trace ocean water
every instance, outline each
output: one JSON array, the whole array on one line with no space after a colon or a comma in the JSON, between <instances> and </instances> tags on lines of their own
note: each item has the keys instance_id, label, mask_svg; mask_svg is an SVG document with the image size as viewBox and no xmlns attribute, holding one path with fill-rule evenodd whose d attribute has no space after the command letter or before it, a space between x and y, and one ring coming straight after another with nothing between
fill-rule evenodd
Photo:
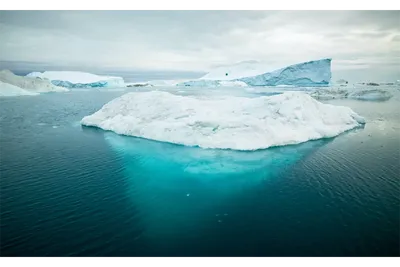
<instances>
[{"instance_id":1,"label":"ocean water","mask_svg":"<svg viewBox=\"0 0 400 267\"><path fill-rule=\"evenodd\" d=\"M98 110L104 104L128 90L79 90L66 93L45 94L34 97L0 98L0 206L1 242L0 252L2 256L400 256L400 128L399 91L393 88L394 98L384 102L345 100L324 101L334 104L348 106L367 119L365 127L351 131L334 138L252 152L193 148L123 136L93 128L81 127L79 123L81 118ZM234 94L255 97L277 93L271 91L234 89L206 91L213 94ZM183 88L173 91L178 94L204 94L204 90Z\"/></svg>"}]
</instances>

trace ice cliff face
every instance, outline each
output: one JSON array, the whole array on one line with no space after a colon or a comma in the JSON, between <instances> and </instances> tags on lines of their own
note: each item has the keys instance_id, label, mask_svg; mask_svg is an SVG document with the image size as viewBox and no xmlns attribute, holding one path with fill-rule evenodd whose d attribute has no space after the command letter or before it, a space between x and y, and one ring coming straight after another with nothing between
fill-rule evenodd
<instances>
[{"instance_id":1,"label":"ice cliff face","mask_svg":"<svg viewBox=\"0 0 400 267\"><path fill-rule=\"evenodd\" d=\"M0 73L0 80L2 83L0 89L4 92L10 92L6 94L21 95L30 95L39 93L54 92L63 92L68 91L68 89L61 87L56 86L51 83L47 80L38 79L33 77L18 76L8 70L2 70ZM20 90L16 89L19 88Z\"/></svg>"},{"instance_id":2,"label":"ice cliff face","mask_svg":"<svg viewBox=\"0 0 400 267\"><path fill-rule=\"evenodd\" d=\"M124 81L122 77L105 76L101 76L89 73L74 71L46 71L42 73L40 72L33 72L26 75L29 77L37 77L43 79L47 79L51 81L55 85L64 87L69 88L83 88L106 87L124 87L125 85Z\"/></svg>"},{"instance_id":3,"label":"ice cliff face","mask_svg":"<svg viewBox=\"0 0 400 267\"><path fill-rule=\"evenodd\" d=\"M311 87L316 86L329 86L331 79L331 59L324 59L320 60L306 62L293 65L270 72L266 72L267 66L256 62L246 62L230 66L220 67L215 70L196 80L179 83L178 86L213 86L220 85L222 81L241 82L249 86L278 86L282 85Z\"/></svg>"},{"instance_id":4,"label":"ice cliff face","mask_svg":"<svg viewBox=\"0 0 400 267\"><path fill-rule=\"evenodd\" d=\"M282 94L273 96L253 98L226 96L192 97L175 95L167 92L157 91L128 93L109 102L94 114L84 117L81 122L82 125L93 126L112 131L116 133L189 146L198 146L204 148L212 148L242 150L254 150L303 142L323 138L332 137L365 123L363 118L347 107L330 105L321 103L305 93L299 92L286 92Z\"/></svg>"}]
</instances>

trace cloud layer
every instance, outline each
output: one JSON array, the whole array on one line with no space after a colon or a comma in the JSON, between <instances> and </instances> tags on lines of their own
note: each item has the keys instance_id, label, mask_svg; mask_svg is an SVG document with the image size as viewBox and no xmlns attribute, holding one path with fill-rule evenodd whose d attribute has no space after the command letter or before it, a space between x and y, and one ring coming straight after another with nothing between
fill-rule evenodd
<instances>
[{"instance_id":1,"label":"cloud layer","mask_svg":"<svg viewBox=\"0 0 400 267\"><path fill-rule=\"evenodd\" d=\"M333 57L333 70L337 73L363 73L367 75L374 75L382 79L399 76L400 58L400 11L395 11L0 11L0 62L23 62L31 64L43 64L68 67L115 69L203 71L218 65L227 64L248 60L264 61L276 67L308 60Z\"/></svg>"}]
</instances>

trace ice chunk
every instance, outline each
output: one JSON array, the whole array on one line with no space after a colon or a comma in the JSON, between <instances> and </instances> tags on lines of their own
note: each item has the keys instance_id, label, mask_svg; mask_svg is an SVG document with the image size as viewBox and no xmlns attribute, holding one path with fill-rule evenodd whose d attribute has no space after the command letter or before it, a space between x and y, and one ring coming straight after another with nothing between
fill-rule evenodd
<instances>
[{"instance_id":1,"label":"ice chunk","mask_svg":"<svg viewBox=\"0 0 400 267\"><path fill-rule=\"evenodd\" d=\"M33 72L26 75L29 77L37 77L43 79L47 79L51 81L55 85L70 88L80 88L103 87L124 87L125 85L123 78L119 77L107 76L101 76L89 73L82 72L76 71L46 71L44 72Z\"/></svg>"},{"instance_id":2,"label":"ice chunk","mask_svg":"<svg viewBox=\"0 0 400 267\"><path fill-rule=\"evenodd\" d=\"M38 93L28 91L13 85L0 81L0 95L1 97L10 96L14 96L33 95L38 95Z\"/></svg>"},{"instance_id":3,"label":"ice chunk","mask_svg":"<svg viewBox=\"0 0 400 267\"><path fill-rule=\"evenodd\" d=\"M82 125L99 127L105 130L110 130L120 134L141 137L154 140L190 146L198 146L204 148L213 148L243 150L254 150L283 145L294 144L316 139L332 137L365 123L364 119L347 107L337 106L321 103L304 93L300 92L287 92L279 95L251 98L228 96L204 96L200 98L174 95L167 92L157 91L128 93L109 102L94 114L84 117L81 121Z\"/></svg>"},{"instance_id":4,"label":"ice chunk","mask_svg":"<svg viewBox=\"0 0 400 267\"><path fill-rule=\"evenodd\" d=\"M126 86L129 87L150 87L154 86L146 82L138 82L136 83L126 83Z\"/></svg>"},{"instance_id":5,"label":"ice chunk","mask_svg":"<svg viewBox=\"0 0 400 267\"><path fill-rule=\"evenodd\" d=\"M354 99L370 101L384 101L388 100L393 96L390 92L383 90L376 89L374 90L365 90L357 91L350 93L348 97Z\"/></svg>"},{"instance_id":6,"label":"ice chunk","mask_svg":"<svg viewBox=\"0 0 400 267\"><path fill-rule=\"evenodd\" d=\"M318 89L314 91L310 91L309 94L316 99L321 100L339 99L343 99L347 98L360 100L371 101L385 101L390 99L393 95L389 92L384 90L372 89L368 89L362 90L354 88L332 88L330 89Z\"/></svg>"},{"instance_id":7,"label":"ice chunk","mask_svg":"<svg viewBox=\"0 0 400 267\"><path fill-rule=\"evenodd\" d=\"M51 83L47 80L43 80L31 77L19 76L15 75L15 74L8 70L2 70L0 73L0 80L1 82L13 85L30 92L36 93L53 92L64 92L69 90L65 88L56 86Z\"/></svg>"},{"instance_id":8,"label":"ice chunk","mask_svg":"<svg viewBox=\"0 0 400 267\"><path fill-rule=\"evenodd\" d=\"M331 79L331 59L321 59L323 60L318 60L301 63L282 68L271 72L265 71L269 68L265 64L261 64L257 62L246 62L228 66L220 67L210 72L201 78L196 80L179 83L180 86L214 86L220 84L220 81L242 82L250 86L277 86L281 85L304 86L329 86Z\"/></svg>"}]
</instances>

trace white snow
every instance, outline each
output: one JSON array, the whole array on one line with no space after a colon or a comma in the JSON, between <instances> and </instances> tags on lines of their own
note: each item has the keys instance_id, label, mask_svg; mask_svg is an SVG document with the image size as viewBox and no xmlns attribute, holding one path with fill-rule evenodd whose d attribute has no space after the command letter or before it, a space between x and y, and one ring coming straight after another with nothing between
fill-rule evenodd
<instances>
[{"instance_id":1,"label":"white snow","mask_svg":"<svg viewBox=\"0 0 400 267\"><path fill-rule=\"evenodd\" d=\"M255 98L251 98L228 96L207 96L197 97L180 96L160 91L152 91L150 92L135 92L126 94L111 101L94 114L84 117L81 121L81 125L93 126L112 131L116 133L189 146L198 146L204 148L211 148L245 150L254 150L277 146L301 143L310 140L332 137L365 123L364 119L347 107L337 106L321 103L304 93L300 92L288 92L278 95Z\"/></svg>"},{"instance_id":2,"label":"white snow","mask_svg":"<svg viewBox=\"0 0 400 267\"><path fill-rule=\"evenodd\" d=\"M0 81L0 97L16 96L31 95L38 95L38 93L28 91L16 86Z\"/></svg>"},{"instance_id":3,"label":"white snow","mask_svg":"<svg viewBox=\"0 0 400 267\"><path fill-rule=\"evenodd\" d=\"M57 92L65 92L70 90L64 88L53 85L50 81L46 80L39 79L31 77L22 76L18 76L8 70L2 70L0 73L0 81L4 83L10 84L30 92L34 93Z\"/></svg>"},{"instance_id":4,"label":"white snow","mask_svg":"<svg viewBox=\"0 0 400 267\"><path fill-rule=\"evenodd\" d=\"M33 72L28 74L27 76L30 77L36 77L45 78L51 80L55 80L68 81L72 83L92 83L100 81L112 80L117 79L122 79L121 77L105 76L101 76L89 73L77 71L46 71L44 72Z\"/></svg>"}]
</instances>

